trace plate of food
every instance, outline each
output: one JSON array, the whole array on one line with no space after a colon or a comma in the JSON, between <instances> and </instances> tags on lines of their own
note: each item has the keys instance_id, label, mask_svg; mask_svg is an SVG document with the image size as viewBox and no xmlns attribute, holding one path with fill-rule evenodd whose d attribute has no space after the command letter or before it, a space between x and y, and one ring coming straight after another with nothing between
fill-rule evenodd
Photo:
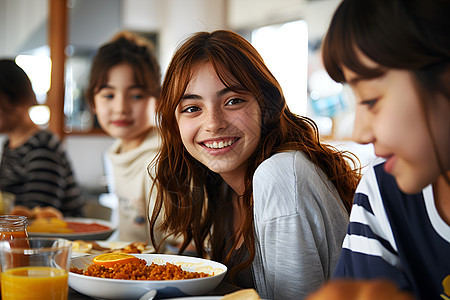
<instances>
[{"instance_id":1,"label":"plate of food","mask_svg":"<svg viewBox=\"0 0 450 300\"><path fill-rule=\"evenodd\" d=\"M78 292L97 299L139 299L142 295L151 290L157 290L158 297L175 297L203 295L214 289L224 279L228 267L220 263L210 260L186 256L163 254L138 254L116 253L106 253L98 255L92 255L72 258L69 276L69 286Z\"/></svg>"},{"instance_id":2,"label":"plate of food","mask_svg":"<svg viewBox=\"0 0 450 300\"><path fill-rule=\"evenodd\" d=\"M156 251L152 245L147 242L135 241L136 242L116 241L110 241L78 240L74 240L72 248L72 258L82 256L90 255L94 254L111 253L133 253L137 254L148 253L155 253Z\"/></svg>"},{"instance_id":3,"label":"plate of food","mask_svg":"<svg viewBox=\"0 0 450 300\"><path fill-rule=\"evenodd\" d=\"M34 237L54 237L65 238L71 240L105 240L113 233L115 229L111 222L105 220L89 218L38 218L30 221L30 223L27 228L29 236Z\"/></svg>"}]
</instances>

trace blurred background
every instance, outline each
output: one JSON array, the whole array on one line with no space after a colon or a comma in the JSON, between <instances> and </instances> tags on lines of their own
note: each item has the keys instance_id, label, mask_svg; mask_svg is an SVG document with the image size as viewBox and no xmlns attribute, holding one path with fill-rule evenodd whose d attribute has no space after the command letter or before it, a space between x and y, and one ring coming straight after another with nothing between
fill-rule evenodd
<instances>
[{"instance_id":1,"label":"blurred background","mask_svg":"<svg viewBox=\"0 0 450 300\"><path fill-rule=\"evenodd\" d=\"M55 3L63 3L66 15L56 29L65 31L63 71L63 91L56 100L60 105L49 105L51 115L60 116L62 122L51 127L63 139L77 179L85 194L94 200L106 190L102 160L103 151L114 141L100 130L93 115L89 112L84 95L87 83L91 59L97 48L111 38L116 32L125 29L139 33L153 41L163 74L177 45L191 33L204 30L227 29L235 31L246 38L256 47L283 88L290 109L297 114L309 116L316 121L323 139L339 148L354 152L364 166L374 158L372 146L357 145L350 140L353 121L353 103L351 95L347 88L333 82L323 68L320 56L321 42L339 0L0 0L0 58L14 58L30 77L39 102L47 105L51 79L51 46L49 42L53 23L61 19L60 11L52 9ZM48 109L36 113L36 119L43 127L48 126ZM5 138L0 133L0 143Z\"/></svg>"}]
</instances>

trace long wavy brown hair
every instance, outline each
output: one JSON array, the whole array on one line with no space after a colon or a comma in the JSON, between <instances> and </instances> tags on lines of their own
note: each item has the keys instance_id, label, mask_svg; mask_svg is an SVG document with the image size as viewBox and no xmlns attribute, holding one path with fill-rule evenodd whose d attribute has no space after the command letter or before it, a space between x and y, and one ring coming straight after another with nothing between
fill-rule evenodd
<instances>
[{"instance_id":1,"label":"long wavy brown hair","mask_svg":"<svg viewBox=\"0 0 450 300\"><path fill-rule=\"evenodd\" d=\"M157 161L154 186L157 190L157 200L150 222L153 243L156 247L153 231L158 229L155 224L159 214L163 215L162 229L171 234L180 235L184 238L180 250L181 254L192 241L199 256L205 257L209 254L211 258L227 264L231 258L231 253L236 250L239 239L243 237L245 247L238 249L242 255L247 249L250 255L248 259L230 270L231 279L238 272L251 264L255 255L255 240L253 228L252 178L257 167L264 161L276 153L291 150L300 150L319 168L324 171L339 193L336 197L349 212L351 207L353 195L359 180L359 172L351 154L338 151L334 148L320 142L317 126L311 119L294 115L287 106L280 85L264 63L262 58L249 42L239 35L229 31L219 30L211 33L205 32L196 33L184 42L176 51L168 68L162 88L162 96L157 111L162 140L162 146ZM175 115L176 108L183 95L196 67L204 61L211 63L223 84L231 89L236 89L236 80L241 88L251 93L257 100L261 109L261 137L259 145L248 161L245 177L245 191L241 198L241 208L246 214L245 222L238 232L231 233L227 222L233 212L231 204L230 189L219 175L211 171L192 157L183 145Z\"/></svg>"}]
</instances>

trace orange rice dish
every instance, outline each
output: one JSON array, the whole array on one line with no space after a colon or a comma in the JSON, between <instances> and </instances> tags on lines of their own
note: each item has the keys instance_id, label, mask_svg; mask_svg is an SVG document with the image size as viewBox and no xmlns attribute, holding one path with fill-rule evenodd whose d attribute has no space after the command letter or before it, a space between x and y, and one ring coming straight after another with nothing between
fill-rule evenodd
<instances>
[{"instance_id":1,"label":"orange rice dish","mask_svg":"<svg viewBox=\"0 0 450 300\"><path fill-rule=\"evenodd\" d=\"M147 263L144 259L140 259L137 261L122 263L119 262L108 268L102 265L90 264L86 270L75 268L71 268L70 272L83 275L104 278L131 280L172 280L191 279L208 277L208 274L201 272L194 272L184 271L181 267L174 264L168 263L164 265L160 265L153 263L151 265L147 265Z\"/></svg>"}]
</instances>

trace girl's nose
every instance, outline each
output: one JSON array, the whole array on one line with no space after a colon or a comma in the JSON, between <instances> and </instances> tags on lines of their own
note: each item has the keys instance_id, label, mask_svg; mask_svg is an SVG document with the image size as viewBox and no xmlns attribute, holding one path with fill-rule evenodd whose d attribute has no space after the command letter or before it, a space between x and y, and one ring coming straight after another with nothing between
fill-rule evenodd
<instances>
[{"instance_id":1,"label":"girl's nose","mask_svg":"<svg viewBox=\"0 0 450 300\"><path fill-rule=\"evenodd\" d=\"M366 115L365 116L362 112L358 112L358 108L356 111L352 136L352 139L356 142L360 144L366 144L373 143L375 139L372 128L372 122L370 117Z\"/></svg>"},{"instance_id":2,"label":"girl's nose","mask_svg":"<svg viewBox=\"0 0 450 300\"><path fill-rule=\"evenodd\" d=\"M114 102L114 109L116 113L126 114L129 110L129 104L125 96L120 94L115 96L117 97L116 98Z\"/></svg>"},{"instance_id":3,"label":"girl's nose","mask_svg":"<svg viewBox=\"0 0 450 300\"><path fill-rule=\"evenodd\" d=\"M218 109L214 109L209 111L205 114L206 116L204 120L203 119L205 129L208 131L213 132L217 132L226 127L227 121L225 120L223 112L222 112Z\"/></svg>"}]
</instances>

